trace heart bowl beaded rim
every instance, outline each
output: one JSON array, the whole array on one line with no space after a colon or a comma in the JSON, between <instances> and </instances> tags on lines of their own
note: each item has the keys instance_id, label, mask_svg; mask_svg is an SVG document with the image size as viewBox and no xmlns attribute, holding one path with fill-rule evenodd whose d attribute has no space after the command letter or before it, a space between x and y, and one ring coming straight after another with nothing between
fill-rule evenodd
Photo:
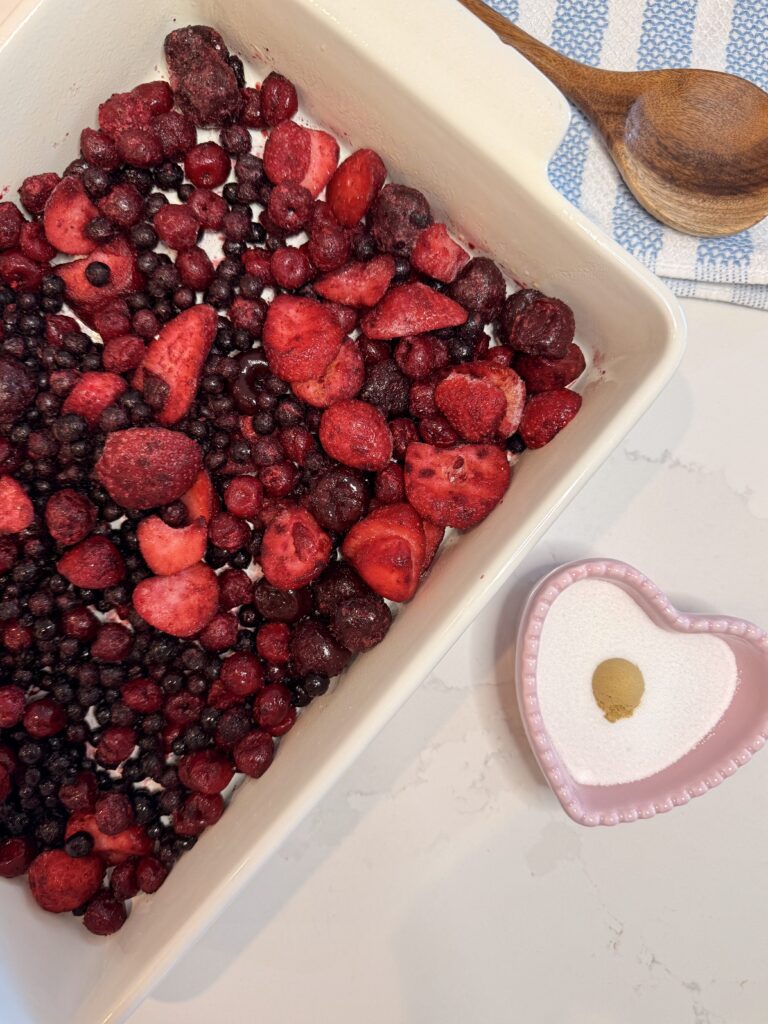
<instances>
[{"instance_id":1,"label":"heart bowl beaded rim","mask_svg":"<svg viewBox=\"0 0 768 1024\"><path fill-rule=\"evenodd\" d=\"M538 764L566 813L576 822L585 826L614 825L650 818L683 805L713 789L747 763L768 739L768 633L752 623L735 617L680 612L658 586L638 570L623 562L610 559L585 559L566 564L549 573L533 590L521 615L516 648L516 674L518 701L525 730ZM739 676L733 700L713 729L690 751L667 768L647 778L612 786L588 786L577 783L566 769L549 736L538 702L537 675L539 640L547 614L557 597L573 583L589 578L602 580L622 586L654 623L670 632L718 634L735 652Z\"/></svg>"}]
</instances>

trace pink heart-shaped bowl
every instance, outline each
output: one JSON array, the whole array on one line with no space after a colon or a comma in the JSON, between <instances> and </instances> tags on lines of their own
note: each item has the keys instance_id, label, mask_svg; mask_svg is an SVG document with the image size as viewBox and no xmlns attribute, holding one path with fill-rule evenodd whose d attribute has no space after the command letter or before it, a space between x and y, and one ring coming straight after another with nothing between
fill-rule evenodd
<instances>
[{"instance_id":1,"label":"pink heart-shaped bowl","mask_svg":"<svg viewBox=\"0 0 768 1024\"><path fill-rule=\"evenodd\" d=\"M768 634L749 622L732 617L680 613L659 588L639 571L622 562L602 559L572 562L547 575L530 596L523 613L517 643L517 689L522 718L531 747L548 782L569 817L585 826L621 824L667 812L714 788L746 763L764 744L768 734ZM621 587L657 626L672 633L709 634L720 637L731 649L735 657L738 675L732 701L712 729L690 750L673 763L645 779L613 785L585 785L574 780L557 753L542 716L537 687L539 640L548 613L555 599L572 584L585 579L603 580Z\"/></svg>"}]
</instances>

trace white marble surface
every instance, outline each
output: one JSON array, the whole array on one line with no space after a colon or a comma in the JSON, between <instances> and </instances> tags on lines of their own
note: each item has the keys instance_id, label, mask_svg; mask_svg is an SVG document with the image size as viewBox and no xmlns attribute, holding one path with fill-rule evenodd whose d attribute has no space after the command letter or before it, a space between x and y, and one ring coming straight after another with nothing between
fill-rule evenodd
<instances>
[{"instance_id":1,"label":"white marble surface","mask_svg":"<svg viewBox=\"0 0 768 1024\"><path fill-rule=\"evenodd\" d=\"M768 753L763 753L719 789L672 814L618 829L587 830L569 822L544 784L523 739L515 705L512 657L516 614L524 594L544 571L575 556L608 555L635 563L689 610L729 612L768 626L768 314L719 305L687 302L691 339L682 369L656 404L434 673L269 865L130 1019L132 1024L207 1024L211 1021L257 1021L261 1024L468 1024L618 1024L763 1024L768 1018L768 976L763 965L768 904Z\"/></svg>"}]
</instances>

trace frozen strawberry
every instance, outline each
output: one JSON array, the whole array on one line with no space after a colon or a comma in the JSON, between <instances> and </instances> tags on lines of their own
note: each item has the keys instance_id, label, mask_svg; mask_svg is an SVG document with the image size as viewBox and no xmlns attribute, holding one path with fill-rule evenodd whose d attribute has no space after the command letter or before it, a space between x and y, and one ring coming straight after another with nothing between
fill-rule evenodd
<instances>
[{"instance_id":1,"label":"frozen strawberry","mask_svg":"<svg viewBox=\"0 0 768 1024\"><path fill-rule=\"evenodd\" d=\"M446 283L451 283L470 260L469 254L456 242L451 238L444 224L438 223L429 226L422 230L417 239L411 254L411 263L416 269L430 277Z\"/></svg>"},{"instance_id":2,"label":"frozen strawberry","mask_svg":"<svg viewBox=\"0 0 768 1024\"><path fill-rule=\"evenodd\" d=\"M398 285L390 289L381 302L362 319L361 324L362 331L370 338L387 340L458 326L466 322L468 314L465 309L448 297L433 290L426 285L418 283Z\"/></svg>"},{"instance_id":3,"label":"frozen strawberry","mask_svg":"<svg viewBox=\"0 0 768 1024\"><path fill-rule=\"evenodd\" d=\"M424 564L426 548L425 535L421 520L410 505L404 503L380 507L352 527L342 544L342 552L366 583L382 597L396 601L408 601L416 591Z\"/></svg>"},{"instance_id":4,"label":"frozen strawberry","mask_svg":"<svg viewBox=\"0 0 768 1024\"><path fill-rule=\"evenodd\" d=\"M143 826L134 824L113 835L108 835L99 828L94 814L81 812L70 815L65 834L67 839L78 832L87 832L94 841L93 850L108 866L116 865L124 862L133 857L143 856L151 852L153 843Z\"/></svg>"},{"instance_id":5,"label":"frozen strawberry","mask_svg":"<svg viewBox=\"0 0 768 1024\"><path fill-rule=\"evenodd\" d=\"M116 140L123 131L139 128L143 128L149 125L154 113L161 113L152 109L153 105L137 90L127 93L115 93L98 107L98 121L100 130L110 137Z\"/></svg>"},{"instance_id":6,"label":"frozen strawberry","mask_svg":"<svg viewBox=\"0 0 768 1024\"><path fill-rule=\"evenodd\" d=\"M543 356L536 356L521 352L516 354L513 367L524 381L529 395L563 388L577 379L582 373L586 366L584 354L577 344L571 342L568 346L565 356L559 359L553 359Z\"/></svg>"},{"instance_id":7,"label":"frozen strawberry","mask_svg":"<svg viewBox=\"0 0 768 1024\"><path fill-rule=\"evenodd\" d=\"M339 401L352 398L358 393L365 380L365 365L356 342L347 337L342 343L338 353L319 379L292 383L292 388L297 397L306 403L317 408L326 408Z\"/></svg>"},{"instance_id":8,"label":"frozen strawberry","mask_svg":"<svg viewBox=\"0 0 768 1024\"><path fill-rule=\"evenodd\" d=\"M179 781L189 789L193 791L211 796L219 793L228 786L234 776L234 767L227 757L223 754L213 750L201 750L186 755L181 758L178 765Z\"/></svg>"},{"instance_id":9,"label":"frozen strawberry","mask_svg":"<svg viewBox=\"0 0 768 1024\"><path fill-rule=\"evenodd\" d=\"M373 307L382 299L395 274L395 262L393 257L388 255L380 255L365 263L352 262L318 279L313 285L314 290L321 296L331 301L354 307Z\"/></svg>"},{"instance_id":10,"label":"frozen strawberry","mask_svg":"<svg viewBox=\"0 0 768 1024\"><path fill-rule=\"evenodd\" d=\"M97 521L97 509L86 496L70 488L66 488L56 492L48 499L45 510L45 521L51 535L56 542L66 546L71 546L81 541L91 532Z\"/></svg>"},{"instance_id":11,"label":"frozen strawberry","mask_svg":"<svg viewBox=\"0 0 768 1024\"><path fill-rule=\"evenodd\" d=\"M301 185L316 198L327 184L337 167L339 150L337 141L326 132L302 127L289 120L282 122L272 129L264 149L264 170L269 179L275 184L291 183Z\"/></svg>"},{"instance_id":12,"label":"frozen strawberry","mask_svg":"<svg viewBox=\"0 0 768 1024\"><path fill-rule=\"evenodd\" d=\"M309 162L306 172L299 184L308 190L313 197L317 198L333 176L338 164L339 152L339 147L335 138L328 133L320 130L309 130L310 141Z\"/></svg>"},{"instance_id":13,"label":"frozen strawberry","mask_svg":"<svg viewBox=\"0 0 768 1024\"><path fill-rule=\"evenodd\" d=\"M311 380L321 377L339 351L343 337L343 330L329 311L317 300L290 295L278 295L270 304L263 330L263 344L271 370L278 376L289 382Z\"/></svg>"},{"instance_id":14,"label":"frozen strawberry","mask_svg":"<svg viewBox=\"0 0 768 1024\"><path fill-rule=\"evenodd\" d=\"M67 551L57 563L58 572L76 586L86 589L103 589L119 583L125 577L125 566L121 555L117 547L105 537L98 535L87 538Z\"/></svg>"},{"instance_id":15,"label":"frozen strawberry","mask_svg":"<svg viewBox=\"0 0 768 1024\"><path fill-rule=\"evenodd\" d=\"M162 409L156 416L157 421L165 425L172 425L182 418L190 408L197 389L204 364L214 340L217 328L217 312L212 306L202 304L194 306L178 315L164 326L157 338L150 343L135 383L140 384L143 370L147 370L156 375L170 387L168 397Z\"/></svg>"},{"instance_id":16,"label":"frozen strawberry","mask_svg":"<svg viewBox=\"0 0 768 1024\"><path fill-rule=\"evenodd\" d=\"M145 509L170 503L185 494L193 484L201 468L202 452L195 441L183 434L159 427L133 428L109 434L101 456L95 467L95 475L106 488L113 500L123 507L133 509Z\"/></svg>"},{"instance_id":17,"label":"frozen strawberry","mask_svg":"<svg viewBox=\"0 0 768 1024\"><path fill-rule=\"evenodd\" d=\"M333 546L330 537L321 529L312 515L303 508L289 508L277 514L265 531L259 556L265 577L270 584L283 590L290 590L305 586L317 577L328 563Z\"/></svg>"},{"instance_id":18,"label":"frozen strawberry","mask_svg":"<svg viewBox=\"0 0 768 1024\"><path fill-rule=\"evenodd\" d=\"M409 501L420 515L438 525L467 529L481 522L502 499L509 483L510 471L506 454L498 448L487 445L463 445L448 449L441 449L428 444L414 443L408 447L405 464L406 493Z\"/></svg>"},{"instance_id":19,"label":"frozen strawberry","mask_svg":"<svg viewBox=\"0 0 768 1024\"><path fill-rule=\"evenodd\" d=\"M142 338L132 334L127 334L111 338L105 342L102 354L102 362L105 369L116 373L127 373L137 368L143 360L146 352L146 347Z\"/></svg>"},{"instance_id":20,"label":"frozen strawberry","mask_svg":"<svg viewBox=\"0 0 768 1024\"><path fill-rule=\"evenodd\" d=\"M30 865L28 875L30 890L35 900L44 910L54 913L71 912L86 903L100 888L105 872L105 866L101 858L92 853L78 858L72 858L63 849L51 849L39 854Z\"/></svg>"},{"instance_id":21,"label":"frozen strawberry","mask_svg":"<svg viewBox=\"0 0 768 1024\"><path fill-rule=\"evenodd\" d=\"M103 411L117 400L127 390L127 384L123 378L113 373L93 371L84 372L67 397L62 408L63 413L74 413L84 418L91 427L96 426Z\"/></svg>"},{"instance_id":22,"label":"frozen strawberry","mask_svg":"<svg viewBox=\"0 0 768 1024\"><path fill-rule=\"evenodd\" d=\"M201 518L185 527L176 528L169 526L158 516L150 516L139 523L136 530L141 555L154 574L162 576L172 575L192 566L203 558L207 543L207 529L205 520Z\"/></svg>"},{"instance_id":23,"label":"frozen strawberry","mask_svg":"<svg viewBox=\"0 0 768 1024\"><path fill-rule=\"evenodd\" d=\"M151 626L177 637L190 637L201 631L218 611L218 585L215 573L207 566L201 563L171 576L151 577L140 582L133 592L133 603L136 610Z\"/></svg>"},{"instance_id":24,"label":"frozen strawberry","mask_svg":"<svg viewBox=\"0 0 768 1024\"><path fill-rule=\"evenodd\" d=\"M215 493L210 478L205 470L201 470L189 489L180 498L186 507L190 520L194 521L200 517L209 523L217 507Z\"/></svg>"},{"instance_id":25,"label":"frozen strawberry","mask_svg":"<svg viewBox=\"0 0 768 1024\"><path fill-rule=\"evenodd\" d=\"M30 526L34 519L34 509L31 501L22 486L13 478L7 475L0 475L0 535L18 533Z\"/></svg>"},{"instance_id":26,"label":"frozen strawberry","mask_svg":"<svg viewBox=\"0 0 768 1024\"><path fill-rule=\"evenodd\" d=\"M423 519L423 526L426 542L425 562L422 571L422 577L427 574L442 542L445 534L445 527L439 526L433 523L428 519Z\"/></svg>"},{"instance_id":27,"label":"frozen strawberry","mask_svg":"<svg viewBox=\"0 0 768 1024\"><path fill-rule=\"evenodd\" d=\"M102 247L93 251L89 257L56 266L55 271L64 281L67 301L76 306L87 309L103 307L111 300L139 290L142 284L142 275L137 271L135 255L123 238L117 238ZM93 262L99 262L108 265L110 276L108 283L100 287L92 285L86 275L86 269Z\"/></svg>"},{"instance_id":28,"label":"frozen strawberry","mask_svg":"<svg viewBox=\"0 0 768 1024\"><path fill-rule=\"evenodd\" d=\"M392 438L385 418L379 410L366 402L351 399L335 403L323 413L318 434L323 447L333 458L347 466L368 471L381 470L392 457Z\"/></svg>"},{"instance_id":29,"label":"frozen strawberry","mask_svg":"<svg viewBox=\"0 0 768 1024\"><path fill-rule=\"evenodd\" d=\"M437 385L434 395L436 405L461 437L465 440L475 442L491 439L502 421L506 407L505 394L491 382L460 373L452 373Z\"/></svg>"},{"instance_id":30,"label":"frozen strawberry","mask_svg":"<svg viewBox=\"0 0 768 1024\"><path fill-rule=\"evenodd\" d=\"M500 438L507 438L517 431L523 411L526 395L525 384L517 373L510 368L490 361L483 360L478 362L463 364L457 368L457 372L476 378L480 378L494 385L502 391L506 399L506 408L498 431Z\"/></svg>"},{"instance_id":31,"label":"frozen strawberry","mask_svg":"<svg viewBox=\"0 0 768 1024\"><path fill-rule=\"evenodd\" d=\"M309 169L310 164L311 146L310 130L300 126L293 121L289 120L281 123L272 129L267 140L264 151L264 170L268 178L275 184L289 183L301 184Z\"/></svg>"},{"instance_id":32,"label":"frozen strawberry","mask_svg":"<svg viewBox=\"0 0 768 1024\"><path fill-rule=\"evenodd\" d=\"M370 149L363 149L355 152L340 164L327 186L327 201L338 222L346 227L353 228L364 217L384 183L386 176L386 167L377 153Z\"/></svg>"},{"instance_id":33,"label":"frozen strawberry","mask_svg":"<svg viewBox=\"0 0 768 1024\"><path fill-rule=\"evenodd\" d=\"M60 252L75 255L87 254L96 249L97 244L86 235L85 229L89 222L98 215L98 210L90 200L80 179L68 175L56 185L46 203L43 218L45 234L51 245Z\"/></svg>"},{"instance_id":34,"label":"frozen strawberry","mask_svg":"<svg viewBox=\"0 0 768 1024\"><path fill-rule=\"evenodd\" d=\"M526 404L520 424L520 433L527 447L531 449L541 448L550 442L575 416L581 407L582 399L578 393L562 388L533 395Z\"/></svg>"}]
</instances>

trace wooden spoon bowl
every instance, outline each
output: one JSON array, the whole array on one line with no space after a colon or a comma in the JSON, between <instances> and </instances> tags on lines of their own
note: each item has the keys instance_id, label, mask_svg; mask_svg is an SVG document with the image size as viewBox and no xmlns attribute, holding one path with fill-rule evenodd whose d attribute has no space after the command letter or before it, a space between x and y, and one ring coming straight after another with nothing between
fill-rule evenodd
<instances>
[{"instance_id":1,"label":"wooden spoon bowl","mask_svg":"<svg viewBox=\"0 0 768 1024\"><path fill-rule=\"evenodd\" d=\"M701 236L723 236L748 228L768 214L768 94L750 82L733 75L696 69L674 69L646 72L616 72L593 68L565 58L518 28L479 0L460 1L494 30L502 40L520 51L558 86L596 126L626 184L640 203L656 218L680 231Z\"/></svg>"}]
</instances>

